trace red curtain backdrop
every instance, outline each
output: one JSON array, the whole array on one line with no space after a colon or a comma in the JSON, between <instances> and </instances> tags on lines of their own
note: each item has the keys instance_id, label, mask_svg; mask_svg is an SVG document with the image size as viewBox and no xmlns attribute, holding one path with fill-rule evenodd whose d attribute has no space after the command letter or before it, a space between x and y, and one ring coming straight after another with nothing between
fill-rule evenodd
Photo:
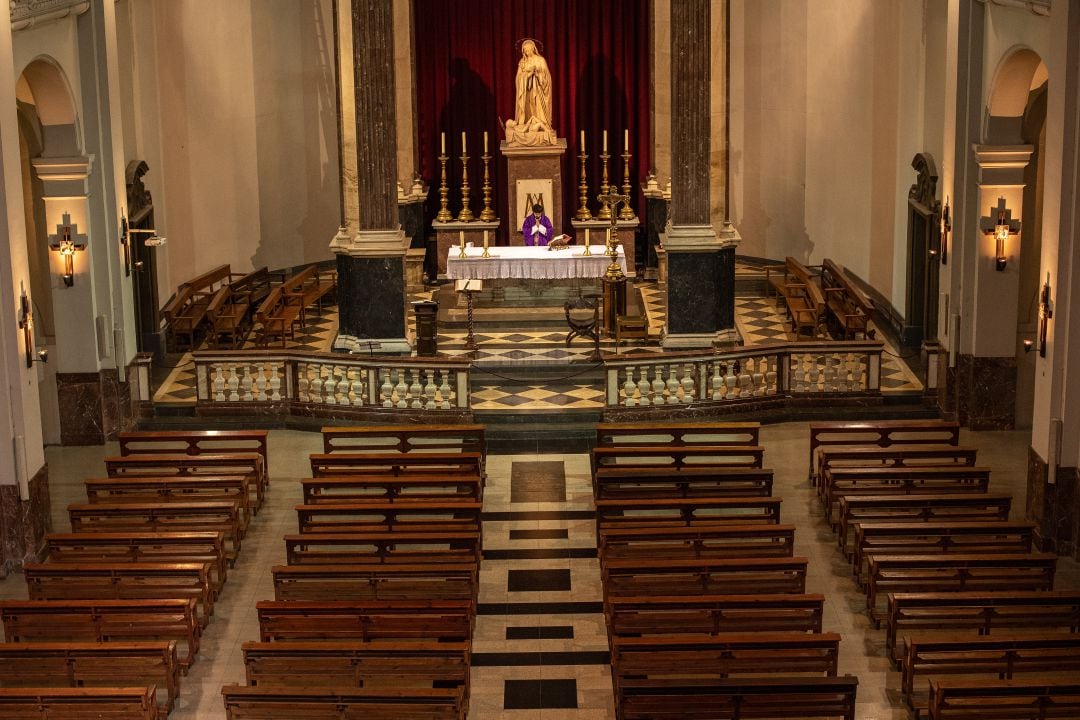
<instances>
[{"instance_id":1,"label":"red curtain backdrop","mask_svg":"<svg viewBox=\"0 0 1080 720\"><path fill-rule=\"evenodd\" d=\"M569 222L579 205L579 131L586 132L590 208L595 215L601 172L601 131L608 130L609 181L622 184L624 128L630 132L632 204L640 218L645 214L639 184L650 169L649 116L650 101L648 0L414 0L415 74L420 172L431 188L425 208L425 226L429 226L439 208L440 132L446 132L451 211L459 212L461 131L468 133L470 195L473 212L478 216L482 206L482 132L489 132L494 207L502 225L497 241L506 245L509 232L519 231L522 218L507 218L506 160L497 152L503 136L500 121L514 116L514 86L521 38L531 37L539 41L553 77L553 122L559 137L567 139L568 148L563 163L562 231L573 234Z\"/></svg>"}]
</instances>

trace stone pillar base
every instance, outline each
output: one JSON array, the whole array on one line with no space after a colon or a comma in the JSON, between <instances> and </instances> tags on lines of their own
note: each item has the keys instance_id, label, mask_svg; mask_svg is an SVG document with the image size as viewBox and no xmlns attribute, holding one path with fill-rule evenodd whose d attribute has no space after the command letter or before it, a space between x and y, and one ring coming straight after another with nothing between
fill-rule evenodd
<instances>
[{"instance_id":1,"label":"stone pillar base","mask_svg":"<svg viewBox=\"0 0 1080 720\"><path fill-rule=\"evenodd\" d=\"M946 373L948 389L955 397L950 401L945 401L942 405L951 405L957 421L973 430L1012 430L1015 424L1016 382L1016 361L1014 357L983 357L961 354L957 356L956 366Z\"/></svg>"},{"instance_id":2,"label":"stone pillar base","mask_svg":"<svg viewBox=\"0 0 1080 720\"><path fill-rule=\"evenodd\" d=\"M0 566L0 576L5 576L28 562L39 562L42 558L44 538L51 530L50 498L47 466L43 466L28 482L29 500L21 500L18 485L0 485L0 513L2 517L2 562Z\"/></svg>"},{"instance_id":3,"label":"stone pillar base","mask_svg":"<svg viewBox=\"0 0 1080 720\"><path fill-rule=\"evenodd\" d=\"M407 338L406 254L408 240L400 227L395 230L361 231L351 238L339 233L330 245L337 254L339 313L339 334L333 345L334 350L367 352L371 343L378 343L377 354L411 351Z\"/></svg>"},{"instance_id":4,"label":"stone pillar base","mask_svg":"<svg viewBox=\"0 0 1080 720\"><path fill-rule=\"evenodd\" d=\"M1080 498L1077 491L1080 486L1080 469L1069 467L1057 468L1054 485L1048 482L1049 466L1033 448L1029 447L1028 458L1026 519L1036 524L1035 532L1036 542L1040 550L1053 552L1074 557L1080 556Z\"/></svg>"},{"instance_id":5,"label":"stone pillar base","mask_svg":"<svg viewBox=\"0 0 1080 720\"><path fill-rule=\"evenodd\" d=\"M704 347L722 339L730 340L730 332L735 328L734 291L735 248L740 240L732 227L728 235L718 236L711 225L671 226L665 231L663 248L666 261L667 299L667 339L664 347Z\"/></svg>"},{"instance_id":6,"label":"stone pillar base","mask_svg":"<svg viewBox=\"0 0 1080 720\"><path fill-rule=\"evenodd\" d=\"M115 369L105 369L98 372L82 373L57 373L56 382L62 445L99 445L115 437L118 432L130 427L134 420L130 411L131 406L129 384L122 380Z\"/></svg>"}]
</instances>

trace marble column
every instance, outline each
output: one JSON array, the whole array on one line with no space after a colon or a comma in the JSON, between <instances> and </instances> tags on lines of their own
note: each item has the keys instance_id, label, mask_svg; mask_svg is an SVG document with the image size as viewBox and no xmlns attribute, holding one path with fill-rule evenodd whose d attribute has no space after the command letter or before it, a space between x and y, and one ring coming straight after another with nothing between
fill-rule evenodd
<instances>
[{"instance_id":1,"label":"marble column","mask_svg":"<svg viewBox=\"0 0 1080 720\"><path fill-rule=\"evenodd\" d=\"M710 160L711 4L710 0L671 0L671 82L672 106L679 109L671 117L671 159L672 169L670 219L664 238L668 270L666 347L678 348L707 347L717 342L734 342L734 271L737 234L729 224L719 235L710 222Z\"/></svg>"},{"instance_id":2,"label":"marble column","mask_svg":"<svg viewBox=\"0 0 1080 720\"><path fill-rule=\"evenodd\" d=\"M338 259L340 323L333 349L341 351L366 351L370 343L377 343L374 351L384 353L411 353L407 337L405 262L408 240L399 222L397 196L397 162L393 0L351 0L351 50L355 106L357 221L355 230L338 234L330 244Z\"/></svg>"}]
</instances>

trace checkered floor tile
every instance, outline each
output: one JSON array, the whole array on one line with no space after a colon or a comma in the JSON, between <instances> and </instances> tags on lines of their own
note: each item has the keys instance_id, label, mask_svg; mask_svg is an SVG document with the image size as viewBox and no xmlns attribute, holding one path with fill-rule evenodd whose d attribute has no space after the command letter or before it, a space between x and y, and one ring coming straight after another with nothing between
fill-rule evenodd
<instances>
[{"instance_id":1,"label":"checkered floor tile","mask_svg":"<svg viewBox=\"0 0 1080 720\"><path fill-rule=\"evenodd\" d=\"M473 409L479 411L506 410L598 409L603 407L604 395L602 387L586 384L555 383L548 385L525 385L512 387L505 385L480 385L472 393Z\"/></svg>"}]
</instances>

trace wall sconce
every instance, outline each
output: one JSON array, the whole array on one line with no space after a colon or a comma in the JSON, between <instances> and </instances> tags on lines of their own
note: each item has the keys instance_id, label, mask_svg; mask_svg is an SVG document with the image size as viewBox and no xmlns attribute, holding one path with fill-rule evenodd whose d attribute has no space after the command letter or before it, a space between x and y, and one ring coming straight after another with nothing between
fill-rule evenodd
<instances>
[{"instance_id":1,"label":"wall sconce","mask_svg":"<svg viewBox=\"0 0 1080 720\"><path fill-rule=\"evenodd\" d=\"M1034 341L1030 339L1025 339L1022 341L1024 353L1030 353L1034 348Z\"/></svg>"},{"instance_id":2,"label":"wall sconce","mask_svg":"<svg viewBox=\"0 0 1080 720\"><path fill-rule=\"evenodd\" d=\"M143 241L145 247L159 247L166 244L166 237L157 235L156 229L148 229L130 228L122 208L121 213L120 242L124 250L124 257L125 275L130 277L130 236L140 234L149 236Z\"/></svg>"},{"instance_id":3,"label":"wall sconce","mask_svg":"<svg viewBox=\"0 0 1080 720\"><path fill-rule=\"evenodd\" d=\"M34 351L33 315L30 302L25 291L21 285L18 316L18 327L23 334L26 368L32 368L34 362L47 362L48 356L48 350L44 348Z\"/></svg>"},{"instance_id":4,"label":"wall sconce","mask_svg":"<svg viewBox=\"0 0 1080 720\"><path fill-rule=\"evenodd\" d=\"M73 256L75 252L85 250L87 246L87 237L78 233L77 226L71 223L69 214L65 212L62 216L62 223L56 226L56 234L49 237L49 246L51 250L59 252L64 262L64 271L62 275L65 286L70 287L74 284Z\"/></svg>"},{"instance_id":5,"label":"wall sconce","mask_svg":"<svg viewBox=\"0 0 1080 720\"><path fill-rule=\"evenodd\" d=\"M1005 270L1007 263L1007 257L1005 251L1005 242L1009 236L1018 234L1020 230L1020 222L1011 219L1011 210L1006 208L1004 197L1000 197L996 207L991 208L991 214L980 221L985 234L993 235L995 242L995 269L1000 272Z\"/></svg>"},{"instance_id":6,"label":"wall sconce","mask_svg":"<svg viewBox=\"0 0 1080 720\"><path fill-rule=\"evenodd\" d=\"M952 230L949 198L947 197L941 216L941 236L940 261L942 265L947 265L948 249L948 237Z\"/></svg>"},{"instance_id":7,"label":"wall sconce","mask_svg":"<svg viewBox=\"0 0 1080 720\"><path fill-rule=\"evenodd\" d=\"M1048 322L1053 316L1053 310L1051 298L1050 276L1047 272L1047 277L1041 290L1039 304L1038 347L1040 357L1046 358L1047 344L1047 336Z\"/></svg>"}]
</instances>

